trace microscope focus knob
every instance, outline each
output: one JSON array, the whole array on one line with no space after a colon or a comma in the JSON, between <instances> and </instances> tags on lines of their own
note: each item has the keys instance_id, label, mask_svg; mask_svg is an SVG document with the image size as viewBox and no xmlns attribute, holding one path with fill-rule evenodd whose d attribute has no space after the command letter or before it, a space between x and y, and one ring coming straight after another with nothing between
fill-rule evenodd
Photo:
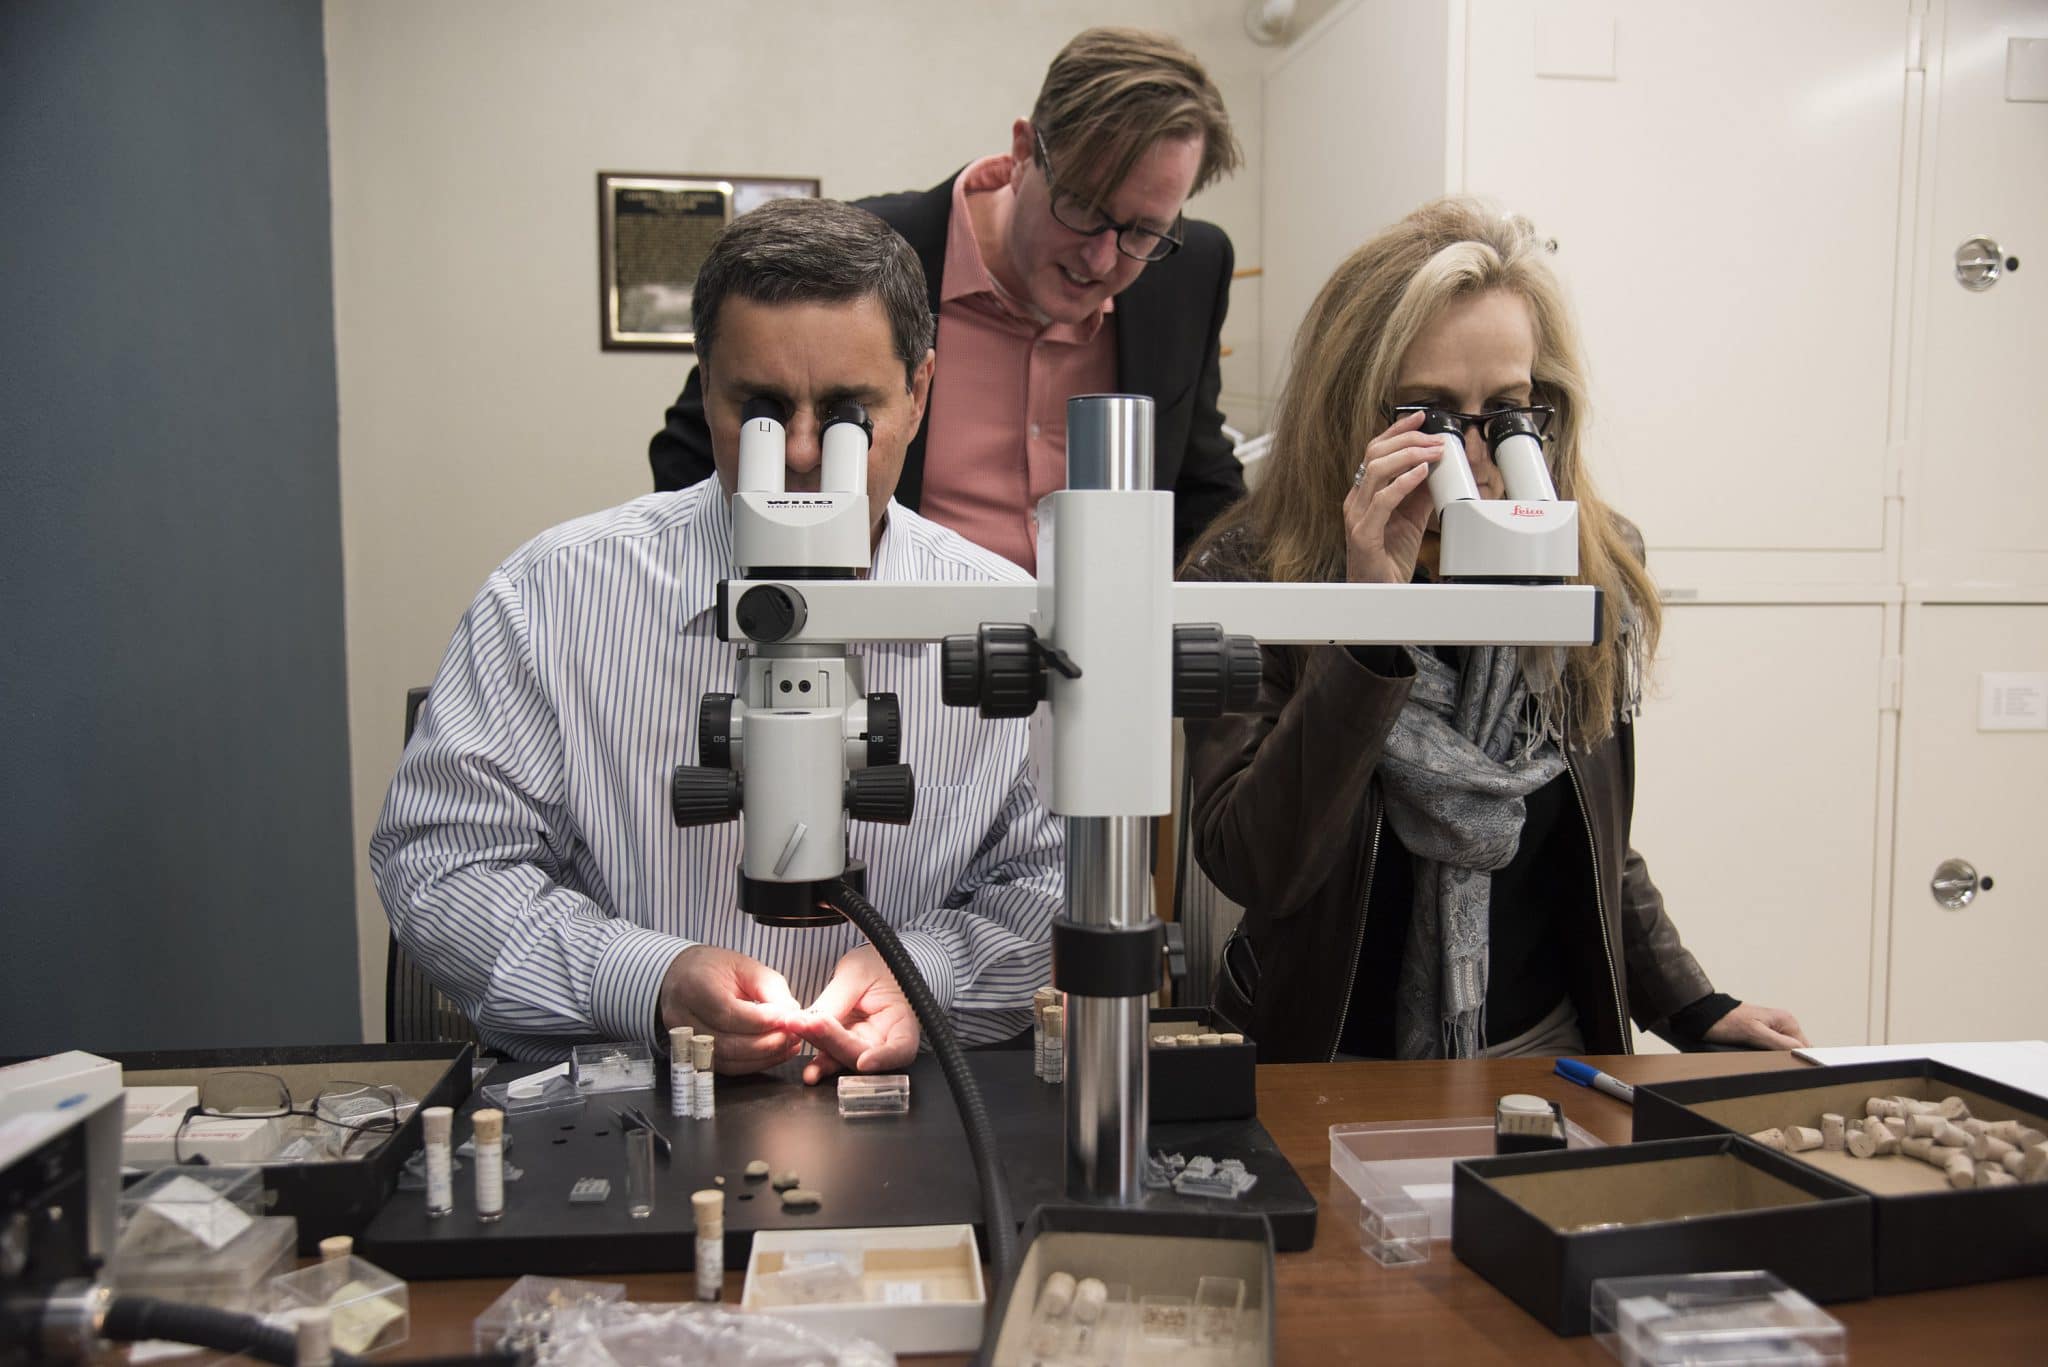
<instances>
[{"instance_id":1,"label":"microscope focus knob","mask_svg":"<svg viewBox=\"0 0 2048 1367\"><path fill-rule=\"evenodd\" d=\"M975 635L950 635L942 641L942 699L947 705L977 707L984 718L1029 717L1046 695L1045 666L1034 630L1026 624L984 624Z\"/></svg>"},{"instance_id":2,"label":"microscope focus knob","mask_svg":"<svg viewBox=\"0 0 2048 1367\"><path fill-rule=\"evenodd\" d=\"M731 744L734 695L729 693L706 693L700 702L699 717L699 761L702 766L719 769L731 769Z\"/></svg>"},{"instance_id":3,"label":"microscope focus knob","mask_svg":"<svg viewBox=\"0 0 2048 1367\"><path fill-rule=\"evenodd\" d=\"M899 825L908 825L914 813L915 801L914 782L910 765L886 764L857 770L850 774L845 785L845 805L850 818Z\"/></svg>"},{"instance_id":4,"label":"microscope focus knob","mask_svg":"<svg viewBox=\"0 0 2048 1367\"><path fill-rule=\"evenodd\" d=\"M900 702L894 693L875 693L867 696L867 762L870 767L893 765L900 761L902 731Z\"/></svg>"},{"instance_id":5,"label":"microscope focus knob","mask_svg":"<svg viewBox=\"0 0 2048 1367\"><path fill-rule=\"evenodd\" d=\"M681 765L674 772L671 788L671 803L674 820L680 828L722 823L740 815L742 800L739 776L728 769L703 766Z\"/></svg>"},{"instance_id":6,"label":"microscope focus knob","mask_svg":"<svg viewBox=\"0 0 2048 1367\"><path fill-rule=\"evenodd\" d=\"M802 598L791 588L776 584L757 584L741 596L734 612L735 622L749 640L766 643L781 642L798 633L807 621L807 608Z\"/></svg>"},{"instance_id":7,"label":"microscope focus knob","mask_svg":"<svg viewBox=\"0 0 2048 1367\"><path fill-rule=\"evenodd\" d=\"M1264 665L1256 638L1244 635L1226 635L1217 624L1176 624L1173 639L1173 716L1180 718L1210 719L1251 707L1257 700Z\"/></svg>"}]
</instances>

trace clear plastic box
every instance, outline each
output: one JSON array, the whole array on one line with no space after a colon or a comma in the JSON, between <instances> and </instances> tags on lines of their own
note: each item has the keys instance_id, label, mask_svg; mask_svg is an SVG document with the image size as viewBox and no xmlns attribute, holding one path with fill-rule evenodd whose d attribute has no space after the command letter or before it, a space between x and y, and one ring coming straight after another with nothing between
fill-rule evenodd
<instances>
[{"instance_id":1,"label":"clear plastic box","mask_svg":"<svg viewBox=\"0 0 2048 1367\"><path fill-rule=\"evenodd\" d=\"M624 1297L624 1284L591 1282L531 1275L522 1277L474 1320L472 1349L477 1355L529 1352L543 1345L551 1331L556 1311L605 1305Z\"/></svg>"},{"instance_id":2,"label":"clear plastic box","mask_svg":"<svg viewBox=\"0 0 2048 1367\"><path fill-rule=\"evenodd\" d=\"M409 1332L409 1297L406 1283L361 1258L353 1256L322 1261L271 1280L269 1312L278 1315L305 1308L320 1307L330 1309L333 1348L358 1356L394 1346L406 1340Z\"/></svg>"},{"instance_id":3,"label":"clear plastic box","mask_svg":"<svg viewBox=\"0 0 2048 1367\"><path fill-rule=\"evenodd\" d=\"M120 1197L121 1251L126 1256L141 1257L220 1250L247 1230L266 1207L262 1170L252 1167L186 1166L160 1169L128 1188Z\"/></svg>"},{"instance_id":4,"label":"clear plastic box","mask_svg":"<svg viewBox=\"0 0 2048 1367\"><path fill-rule=\"evenodd\" d=\"M576 1045L572 1052L571 1074L577 1088L586 1093L652 1089L656 1083L652 1052L648 1045L634 1041Z\"/></svg>"},{"instance_id":5,"label":"clear plastic box","mask_svg":"<svg viewBox=\"0 0 2048 1367\"><path fill-rule=\"evenodd\" d=\"M1841 1323L1769 1272L1751 1271L1597 1279L1591 1293L1592 1333L1618 1361L1633 1367L1675 1367L1679 1364L1753 1363L1829 1365L1848 1362L1846 1333Z\"/></svg>"},{"instance_id":6,"label":"clear plastic box","mask_svg":"<svg viewBox=\"0 0 2048 1367\"><path fill-rule=\"evenodd\" d=\"M297 1241L297 1220L292 1217L261 1216L219 1249L196 1248L155 1254L122 1246L117 1252L112 1270L116 1292L250 1313L262 1312L267 1282L294 1266Z\"/></svg>"},{"instance_id":7,"label":"clear plastic box","mask_svg":"<svg viewBox=\"0 0 2048 1367\"><path fill-rule=\"evenodd\" d=\"M1427 1240L1447 1240L1451 1234L1452 1166L1459 1159L1492 1156L1495 1151L1495 1125L1491 1115L1437 1120L1338 1124L1330 1127L1330 1218L1359 1223L1362 1248L1387 1265L1428 1260ZM1568 1149L1605 1147L1603 1142L1568 1119L1564 1122ZM1418 1237L1418 1210L1427 1222L1427 1233ZM1369 1232L1367 1217L1376 1217ZM1371 1245L1383 1245L1377 1254Z\"/></svg>"},{"instance_id":8,"label":"clear plastic box","mask_svg":"<svg viewBox=\"0 0 2048 1367\"><path fill-rule=\"evenodd\" d=\"M837 1084L838 1109L842 1118L908 1113L910 1102L910 1080L908 1075L863 1075L841 1074Z\"/></svg>"}]
</instances>

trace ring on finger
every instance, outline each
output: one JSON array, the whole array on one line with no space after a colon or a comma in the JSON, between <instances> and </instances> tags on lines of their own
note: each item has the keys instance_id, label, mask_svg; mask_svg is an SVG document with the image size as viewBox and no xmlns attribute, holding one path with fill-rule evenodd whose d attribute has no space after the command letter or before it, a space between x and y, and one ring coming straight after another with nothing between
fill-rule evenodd
<instances>
[{"instance_id":1,"label":"ring on finger","mask_svg":"<svg viewBox=\"0 0 2048 1367\"><path fill-rule=\"evenodd\" d=\"M1362 461L1355 471L1352 483L1354 487L1362 487L1366 476L1366 464Z\"/></svg>"}]
</instances>

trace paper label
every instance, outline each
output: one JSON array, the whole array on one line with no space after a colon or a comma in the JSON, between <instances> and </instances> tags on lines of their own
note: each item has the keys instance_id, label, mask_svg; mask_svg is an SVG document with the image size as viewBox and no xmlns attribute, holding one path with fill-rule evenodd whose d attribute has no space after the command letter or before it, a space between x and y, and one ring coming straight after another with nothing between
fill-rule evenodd
<instances>
[{"instance_id":1,"label":"paper label","mask_svg":"<svg viewBox=\"0 0 2048 1367\"><path fill-rule=\"evenodd\" d=\"M331 1327L334 1346L346 1352L359 1355L367 1352L385 1327L401 1317L402 1312L388 1298L378 1295L373 1287L361 1281L351 1281L335 1292L327 1302L333 1309Z\"/></svg>"},{"instance_id":2,"label":"paper label","mask_svg":"<svg viewBox=\"0 0 2048 1367\"><path fill-rule=\"evenodd\" d=\"M182 1230L212 1250L219 1250L253 1224L251 1217L209 1187L193 1179L180 1177L168 1183L151 1198L148 1208L158 1217Z\"/></svg>"},{"instance_id":3,"label":"paper label","mask_svg":"<svg viewBox=\"0 0 2048 1367\"><path fill-rule=\"evenodd\" d=\"M2048 730L2048 673L1988 672L1980 675L1980 713L1978 727L1979 731Z\"/></svg>"},{"instance_id":4,"label":"paper label","mask_svg":"<svg viewBox=\"0 0 2048 1367\"><path fill-rule=\"evenodd\" d=\"M906 1281L884 1281L877 1284L878 1298L883 1304L915 1304L922 1303L924 1299L924 1288L921 1283Z\"/></svg>"}]
</instances>

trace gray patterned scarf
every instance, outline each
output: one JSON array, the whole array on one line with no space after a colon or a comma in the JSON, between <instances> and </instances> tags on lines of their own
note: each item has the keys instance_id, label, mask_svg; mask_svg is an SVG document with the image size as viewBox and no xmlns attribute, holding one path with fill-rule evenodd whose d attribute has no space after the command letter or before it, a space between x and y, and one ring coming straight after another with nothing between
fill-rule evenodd
<instances>
[{"instance_id":1,"label":"gray patterned scarf","mask_svg":"<svg viewBox=\"0 0 2048 1367\"><path fill-rule=\"evenodd\" d=\"M1395 1053L1399 1058L1474 1057L1482 1049L1489 954L1491 874L1513 860L1524 825L1526 797L1557 777L1566 766L1555 737L1558 719L1537 716L1517 647L1470 647L1459 670L1425 650L1409 647L1417 672L1410 696L1388 737L1380 769L1388 821L1413 858L1414 904L1399 976L1395 1009ZM1555 675L1562 652L1531 650L1531 672Z\"/></svg>"}]
</instances>

